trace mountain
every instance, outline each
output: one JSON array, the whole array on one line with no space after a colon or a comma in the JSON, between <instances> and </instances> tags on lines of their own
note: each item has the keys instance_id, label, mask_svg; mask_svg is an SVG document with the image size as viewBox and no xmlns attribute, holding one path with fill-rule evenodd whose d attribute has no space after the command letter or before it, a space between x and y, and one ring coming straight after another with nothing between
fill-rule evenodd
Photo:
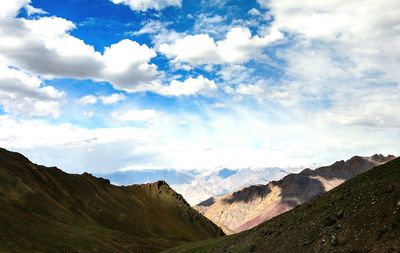
<instances>
[{"instance_id":1,"label":"mountain","mask_svg":"<svg viewBox=\"0 0 400 253\"><path fill-rule=\"evenodd\" d=\"M181 195L172 190L166 182L160 181L154 183L119 187L110 184L109 180L95 177L87 173L80 175L67 174L55 167L49 168L31 163L27 158L20 154L0 149L0 252L156 252L188 242L192 242L223 235L222 231L210 221L191 208Z\"/></svg>"},{"instance_id":2,"label":"mountain","mask_svg":"<svg viewBox=\"0 0 400 253\"><path fill-rule=\"evenodd\" d=\"M170 186L174 189L185 197L192 206L212 196L225 194L255 184L265 184L273 180L277 180L289 174L288 172L280 168L272 167L270 168L250 168L232 169L224 168L214 171L207 171L203 172L197 176L190 182L182 184L174 184Z\"/></svg>"},{"instance_id":3,"label":"mountain","mask_svg":"<svg viewBox=\"0 0 400 253\"><path fill-rule=\"evenodd\" d=\"M276 217L250 230L238 234L186 245L165 252L172 253L176 252L183 253L217 253L228 252L232 253L265 252L278 253L297 252L301 253L316 252L372 252L379 253L400 252L400 157L394 160L361 174L308 203L298 206L292 210Z\"/></svg>"},{"instance_id":4,"label":"mountain","mask_svg":"<svg viewBox=\"0 0 400 253\"><path fill-rule=\"evenodd\" d=\"M273 180L277 180L290 173L281 168L242 168L238 169L224 168L208 170L179 170L171 168L163 169L130 170L124 171L118 171L109 173L95 174L97 176L109 179L113 184L120 185L127 185L152 182L158 180L163 180L169 183L174 190L183 195L190 205L195 205L211 196L225 194L229 192L235 191L244 187L256 184L265 184ZM292 171L298 169L291 169Z\"/></svg>"},{"instance_id":5,"label":"mountain","mask_svg":"<svg viewBox=\"0 0 400 253\"><path fill-rule=\"evenodd\" d=\"M370 157L364 157L356 156L346 161L339 161L329 166L319 168L315 170L306 169L297 174L291 174L278 181L273 181L265 185L254 185L226 195L213 197L196 205L194 208L218 225L227 233L237 233L251 228L282 213L292 209L296 206L309 201L319 196L344 182L349 179L372 168L377 165L387 162L395 158L394 156L375 155Z\"/></svg>"}]
</instances>

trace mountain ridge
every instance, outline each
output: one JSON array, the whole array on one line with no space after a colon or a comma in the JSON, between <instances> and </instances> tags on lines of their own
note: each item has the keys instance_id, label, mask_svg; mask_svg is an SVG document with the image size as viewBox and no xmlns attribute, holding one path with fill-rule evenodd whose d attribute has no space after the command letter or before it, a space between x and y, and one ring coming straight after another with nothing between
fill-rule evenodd
<instances>
[{"instance_id":1,"label":"mountain ridge","mask_svg":"<svg viewBox=\"0 0 400 253\"><path fill-rule=\"evenodd\" d=\"M345 182L334 189L311 201L298 206L291 210L261 224L249 230L233 235L185 245L164 252L166 253L221 253L225 252L236 253L261 253L265 252L278 253L297 252L301 253L316 252L350 252L393 253L400 252L400 157L375 167Z\"/></svg>"},{"instance_id":2,"label":"mountain ridge","mask_svg":"<svg viewBox=\"0 0 400 253\"><path fill-rule=\"evenodd\" d=\"M193 210L180 194L176 193L164 180L142 185L120 186L111 185L108 179L98 178L88 173L79 174L68 174L55 167L50 168L32 163L25 157L18 153L0 149L0 252L155 252L191 241L196 241L223 235L222 231L210 221Z\"/></svg>"},{"instance_id":3,"label":"mountain ridge","mask_svg":"<svg viewBox=\"0 0 400 253\"><path fill-rule=\"evenodd\" d=\"M385 156L376 154L370 157L355 156L346 161L342 160L336 162L331 165L318 168L314 170L306 169L296 174L290 174L277 181L272 181L265 185L254 185L232 193L229 193L223 196L213 197L196 205L194 208L217 224L230 229L224 231L229 234L229 230L236 233L246 230L293 208L298 205L316 198L347 180L378 165L394 159L396 157L391 155Z\"/></svg>"}]
</instances>

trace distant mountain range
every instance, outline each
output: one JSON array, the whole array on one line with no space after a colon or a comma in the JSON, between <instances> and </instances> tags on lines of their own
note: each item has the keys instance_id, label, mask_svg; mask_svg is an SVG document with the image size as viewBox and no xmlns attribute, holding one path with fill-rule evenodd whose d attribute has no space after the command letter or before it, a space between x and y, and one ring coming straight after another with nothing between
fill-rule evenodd
<instances>
[{"instance_id":1,"label":"distant mountain range","mask_svg":"<svg viewBox=\"0 0 400 253\"><path fill-rule=\"evenodd\" d=\"M111 182L118 185L128 185L163 180L169 183L174 190L183 195L186 200L193 206L206 199L212 196L224 194L235 191L254 184L266 184L271 181L280 179L290 173L284 169L274 167L268 168L242 168L238 169L222 168L218 169L201 171L197 170L178 170L174 169L152 170L136 170L120 171L104 174L97 174L95 175L109 179Z\"/></svg>"},{"instance_id":2,"label":"distant mountain range","mask_svg":"<svg viewBox=\"0 0 400 253\"><path fill-rule=\"evenodd\" d=\"M214 196L196 205L195 209L220 226L227 233L237 233L251 228L282 213L292 209L296 206L307 202L320 196L324 193L343 183L343 182L376 166L387 162L396 158L393 156L374 155L370 157L364 157L356 156L346 161L340 161L328 166L319 168L315 170L306 169L297 174L291 174L278 181L272 181L264 185L253 185L238 191L220 196Z\"/></svg>"},{"instance_id":3,"label":"distant mountain range","mask_svg":"<svg viewBox=\"0 0 400 253\"><path fill-rule=\"evenodd\" d=\"M185 243L207 239L223 235L222 231L210 221L191 208L181 195L172 190L166 182L162 181L142 185L120 186L111 185L109 180L95 177L87 173L80 175L67 174L55 167L49 168L31 163L27 158L20 154L0 149L0 252L117 252L156 252Z\"/></svg>"},{"instance_id":4,"label":"distant mountain range","mask_svg":"<svg viewBox=\"0 0 400 253\"><path fill-rule=\"evenodd\" d=\"M226 194L226 193L235 191L254 184L265 184L271 181L280 179L289 173L283 169L272 167L270 168L254 168L230 169L225 168L215 171L207 171L194 178L190 183L175 185L171 185L174 189L185 197L192 206L212 196Z\"/></svg>"},{"instance_id":5,"label":"distant mountain range","mask_svg":"<svg viewBox=\"0 0 400 253\"><path fill-rule=\"evenodd\" d=\"M186 245L173 249L165 251L165 253L266 253L283 253L294 252L298 253L321 252L374 252L379 253L400 252L400 158L396 159L374 168L345 182L334 189L318 197L311 193L321 191L324 186L332 187L320 181L320 187L311 187L312 178L324 177L326 179L337 177L347 180L362 171L369 168L369 165L386 161L388 157L374 156L370 158L355 157L346 162L342 161L314 172L306 170L297 177L292 176L272 184L281 187L288 187L287 196L301 202L313 197L311 201L261 224L253 229L233 235ZM301 186L295 182L304 182L303 192L300 196L296 191ZM295 187L289 187L292 182Z\"/></svg>"},{"instance_id":6,"label":"distant mountain range","mask_svg":"<svg viewBox=\"0 0 400 253\"><path fill-rule=\"evenodd\" d=\"M393 156L374 155L370 157L356 157L314 170L305 169L295 175L278 168L252 169L223 169L201 173L194 171L187 171L181 174L173 170L160 174L177 181L181 192L197 192L192 199L214 192L225 192L236 187L247 186L240 190L212 197L195 206L198 211L192 208L182 195L173 190L166 182L161 180L141 185L115 186L107 179L94 177L90 174L68 174L55 167L46 167L32 163L23 155L0 148L0 252L150 252L210 252L214 253L225 252L237 253L258 252L400 252L400 160ZM129 177L138 171L115 174L116 179L130 181ZM156 175L156 171L140 175L149 178ZM235 235L223 237L224 232ZM260 181L264 184L250 185Z\"/></svg>"}]
</instances>

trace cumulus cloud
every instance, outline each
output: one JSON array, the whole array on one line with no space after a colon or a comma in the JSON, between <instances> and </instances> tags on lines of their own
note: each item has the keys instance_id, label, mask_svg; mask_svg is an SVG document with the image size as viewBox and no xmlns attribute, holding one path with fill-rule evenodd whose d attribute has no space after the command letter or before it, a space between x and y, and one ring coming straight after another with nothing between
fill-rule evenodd
<instances>
[{"instance_id":1,"label":"cumulus cloud","mask_svg":"<svg viewBox=\"0 0 400 253\"><path fill-rule=\"evenodd\" d=\"M182 81L177 80L173 80L167 85L160 85L162 84L148 86L138 87L136 91L149 91L165 96L199 96L197 95L206 96L213 96L218 89L218 87L214 80L211 80L202 76L195 77L197 78L190 77Z\"/></svg>"},{"instance_id":2,"label":"cumulus cloud","mask_svg":"<svg viewBox=\"0 0 400 253\"><path fill-rule=\"evenodd\" d=\"M398 60L400 55L398 50L394 50L400 42L400 35L399 31L400 23L400 2L391 0L383 2L371 0L366 1L354 0L345 2L337 0L322 3L315 0L300 1L282 0L258 0L259 5L264 8L263 16L273 15L272 26L287 34L286 46L277 50L277 57L285 64L281 64L277 67L284 72L282 76L272 82L267 79L246 83L242 83L234 87L226 87L226 91L235 97L246 96L253 96L264 103L266 107L279 104L288 110L306 110L313 111L321 121L329 120L338 124L368 127L393 128L398 126L399 118L391 108L399 107L398 101L399 74L400 64ZM224 78L222 70L220 74Z\"/></svg>"},{"instance_id":3,"label":"cumulus cloud","mask_svg":"<svg viewBox=\"0 0 400 253\"><path fill-rule=\"evenodd\" d=\"M11 18L16 16L21 8L28 5L30 2L30 0L5 0L0 2L0 9L2 10L0 13L0 19Z\"/></svg>"},{"instance_id":4,"label":"cumulus cloud","mask_svg":"<svg viewBox=\"0 0 400 253\"><path fill-rule=\"evenodd\" d=\"M393 81L398 82L400 78L399 71L400 64L398 60L400 56L399 50L392 50L398 47L400 40L399 30L400 24L400 1L390 0L383 2L372 0L365 1L359 0L346 1L334 0L327 3L314 0L301 1L279 0L266 1L258 0L260 5L271 10L274 17L273 25L279 29L297 35L302 39L308 41L304 46L317 47L316 43L323 44L323 47L329 48L335 51L335 58L343 60L348 64L347 68L356 77L362 77L381 76L380 81Z\"/></svg>"},{"instance_id":5,"label":"cumulus cloud","mask_svg":"<svg viewBox=\"0 0 400 253\"><path fill-rule=\"evenodd\" d=\"M157 66L148 62L157 54L151 49L146 45L141 45L134 41L124 40L107 47L102 54L89 45L69 33L76 27L71 21L56 17L42 17L34 19L14 18L19 9L27 5L30 1L1 1L5 10L0 18L0 57L4 58L7 65L12 66L49 78L66 78L90 79L110 82L116 89L131 91L135 86L154 82L157 78Z\"/></svg>"},{"instance_id":6,"label":"cumulus cloud","mask_svg":"<svg viewBox=\"0 0 400 253\"><path fill-rule=\"evenodd\" d=\"M115 93L110 95L104 96L100 96L88 95L81 97L78 101L79 104L84 105L91 105L95 104L100 100L103 104L108 105L114 104L124 100L126 99L126 96L120 93Z\"/></svg>"},{"instance_id":7,"label":"cumulus cloud","mask_svg":"<svg viewBox=\"0 0 400 253\"><path fill-rule=\"evenodd\" d=\"M28 16L37 15L41 15L48 14L47 12L42 9L33 7L34 6L29 5L25 5L25 7L24 7L28 15Z\"/></svg>"},{"instance_id":8,"label":"cumulus cloud","mask_svg":"<svg viewBox=\"0 0 400 253\"><path fill-rule=\"evenodd\" d=\"M204 76L200 76L196 78L189 78L183 81L173 80L169 86L161 86L154 91L159 94L167 96L180 96L199 95L208 96L212 95L212 93L216 91L218 87L214 81L203 77Z\"/></svg>"},{"instance_id":9,"label":"cumulus cloud","mask_svg":"<svg viewBox=\"0 0 400 253\"><path fill-rule=\"evenodd\" d=\"M118 93L117 93L106 96L100 96L99 98L102 102L104 104L108 105L117 103L126 99L126 96L122 94Z\"/></svg>"},{"instance_id":10,"label":"cumulus cloud","mask_svg":"<svg viewBox=\"0 0 400 253\"><path fill-rule=\"evenodd\" d=\"M137 11L145 11L149 9L160 10L170 6L181 7L182 1L183 0L110 0L115 4L123 4L130 7L132 10Z\"/></svg>"},{"instance_id":11,"label":"cumulus cloud","mask_svg":"<svg viewBox=\"0 0 400 253\"><path fill-rule=\"evenodd\" d=\"M185 37L177 40L171 44L167 44L167 43L160 45L159 51L176 62L184 62L194 65L213 64L236 63L242 63L259 58L262 54L262 49L283 38L283 34L276 28L272 28L269 34L263 37L257 35L253 36L248 28L236 27L227 32L225 40L216 41L207 34L188 35Z\"/></svg>"},{"instance_id":12,"label":"cumulus cloud","mask_svg":"<svg viewBox=\"0 0 400 253\"><path fill-rule=\"evenodd\" d=\"M87 95L85 96L80 98L78 102L80 103L78 104L86 105L95 104L97 101L97 97L92 95Z\"/></svg>"},{"instance_id":13,"label":"cumulus cloud","mask_svg":"<svg viewBox=\"0 0 400 253\"><path fill-rule=\"evenodd\" d=\"M52 86L44 85L38 77L30 75L17 69L8 67L0 64L0 104L6 113L25 116L41 116L58 117L60 114L60 109L61 105L59 100L63 97L64 93L56 89Z\"/></svg>"},{"instance_id":14,"label":"cumulus cloud","mask_svg":"<svg viewBox=\"0 0 400 253\"><path fill-rule=\"evenodd\" d=\"M100 75L105 79L107 78L117 89L124 90L129 92L135 90L136 85L152 83L157 75L157 68L155 64L149 64L148 62L156 55L155 51L151 49L146 45L140 45L136 42L125 39L107 48L104 53L103 58L105 66L101 71Z\"/></svg>"}]
</instances>

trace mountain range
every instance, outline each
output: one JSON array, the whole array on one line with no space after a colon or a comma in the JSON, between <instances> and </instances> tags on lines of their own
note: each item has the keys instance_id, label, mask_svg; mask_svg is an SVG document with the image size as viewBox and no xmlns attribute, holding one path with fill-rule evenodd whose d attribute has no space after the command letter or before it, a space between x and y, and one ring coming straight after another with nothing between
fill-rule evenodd
<instances>
[{"instance_id":1,"label":"mountain range","mask_svg":"<svg viewBox=\"0 0 400 253\"><path fill-rule=\"evenodd\" d=\"M68 174L55 167L44 167L31 162L21 154L0 149L0 252L147 252L156 252L189 242L202 240L224 235L222 231L210 221L191 208L181 195L177 193L164 181L140 185L122 186L111 185L109 179L97 178L87 173L80 175Z\"/></svg>"},{"instance_id":2,"label":"mountain range","mask_svg":"<svg viewBox=\"0 0 400 253\"><path fill-rule=\"evenodd\" d=\"M261 224L254 228L237 234L185 245L177 248L165 251L165 253L223 253L227 252L234 253L262 253L266 252L281 253L296 252L300 253L319 252L352 252L393 253L400 252L400 157L382 165L378 166L347 181L330 191L318 197L305 204L300 205L289 211ZM365 159L357 159L346 163L349 165L359 163L364 164ZM321 174L325 175L326 169L321 169ZM336 165L338 169L342 167L341 162ZM309 175L311 171L306 171L302 174ZM350 172L346 177L351 177L354 172Z\"/></svg>"},{"instance_id":3,"label":"mountain range","mask_svg":"<svg viewBox=\"0 0 400 253\"><path fill-rule=\"evenodd\" d=\"M142 183L153 182L159 180L163 180L169 183L172 188L183 196L188 203L193 206L204 200L216 195L221 195L241 189L245 187L257 184L266 184L271 181L280 179L289 173L288 170L275 167L255 168L250 167L237 169L227 168L218 168L207 170L179 170L171 168L165 169L130 170L113 172L111 173L96 174L96 176L102 177L110 179L111 183L118 185L128 185ZM301 169L291 167L290 171L298 171Z\"/></svg>"},{"instance_id":4,"label":"mountain range","mask_svg":"<svg viewBox=\"0 0 400 253\"><path fill-rule=\"evenodd\" d=\"M268 167L264 168L249 168L233 169L223 168L216 171L206 171L195 177L191 182L182 184L175 184L171 186L186 198L191 205L195 205L204 200L209 198L210 196L221 195L231 192L256 184L265 184L271 181L280 179L290 173L283 169L275 167Z\"/></svg>"},{"instance_id":5,"label":"mountain range","mask_svg":"<svg viewBox=\"0 0 400 253\"><path fill-rule=\"evenodd\" d=\"M206 172L201 175L194 175L200 188L203 181L206 188L214 183L218 186L222 182L231 183L227 188L240 184L240 178L254 174L254 181L261 178L255 174L260 171L273 178L282 178L265 184L252 185L228 194L212 197L192 208L182 195L173 190L166 182L161 180L151 183L122 186L112 185L109 180L86 173L80 175L66 173L55 167L46 167L32 163L23 155L0 148L0 252L161 252L208 252L212 253L227 252L235 253L260 252L400 252L400 159L393 156L375 155L368 157L357 156L314 170L306 169L296 174L290 174L278 168L261 170L246 170L221 169L215 172ZM243 179L243 184L251 182Z\"/></svg>"},{"instance_id":6,"label":"mountain range","mask_svg":"<svg viewBox=\"0 0 400 253\"><path fill-rule=\"evenodd\" d=\"M329 166L319 168L315 170L306 169L297 174L291 174L284 177L278 181L272 181L264 185L253 185L238 191L220 196L214 196L198 204L194 208L218 225L228 234L240 232L251 228L280 214L292 209L296 206L307 202L318 197L349 179L371 169L376 166L387 162L396 158L393 156L374 155L370 157L365 157L355 156L346 161L339 161Z\"/></svg>"}]
</instances>

